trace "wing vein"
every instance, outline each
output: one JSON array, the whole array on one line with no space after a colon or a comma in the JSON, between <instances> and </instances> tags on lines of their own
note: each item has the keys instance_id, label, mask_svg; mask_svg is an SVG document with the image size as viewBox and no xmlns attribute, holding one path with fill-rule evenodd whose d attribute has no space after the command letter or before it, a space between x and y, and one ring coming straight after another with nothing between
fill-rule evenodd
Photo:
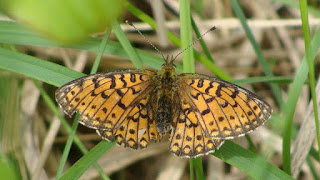
<instances>
[{"instance_id":1,"label":"wing vein","mask_svg":"<svg viewBox=\"0 0 320 180\"><path fill-rule=\"evenodd\" d=\"M196 108L198 112L199 113L200 113L198 108L197 107L194 103L191 97L190 98L190 94L186 92L186 89L182 88L181 87L181 91L184 91L187 96L185 97L188 97L189 100L187 101L191 104L190 105L192 104L191 108L192 106L192 108ZM204 131L209 132L208 128L205 122L204 124L206 129L203 129L202 125L201 127ZM196 116L197 118L199 117L197 116ZM190 85L189 87L191 87ZM199 119L198 120L199 122Z\"/></svg>"},{"instance_id":2,"label":"wing vein","mask_svg":"<svg viewBox=\"0 0 320 180\"><path fill-rule=\"evenodd\" d=\"M224 110L219 104L216 98L214 100L216 101L218 105L226 119L226 121L227 121L229 125L231 130L232 130L233 133L234 131L234 130L226 114Z\"/></svg>"}]
</instances>

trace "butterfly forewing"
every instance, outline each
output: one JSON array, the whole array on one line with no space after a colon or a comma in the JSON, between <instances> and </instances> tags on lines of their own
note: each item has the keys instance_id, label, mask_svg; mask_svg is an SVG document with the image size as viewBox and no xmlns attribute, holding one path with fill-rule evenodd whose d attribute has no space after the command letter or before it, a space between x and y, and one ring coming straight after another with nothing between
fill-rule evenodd
<instances>
[{"instance_id":1,"label":"butterfly forewing","mask_svg":"<svg viewBox=\"0 0 320 180\"><path fill-rule=\"evenodd\" d=\"M96 129L112 129L120 127L120 126L124 120L132 110L153 88L153 83L152 79L155 73L154 71L144 70L129 70L125 71L119 71L97 74L77 79L59 88L56 92L56 99L59 104L70 117L76 111L80 112L79 122L89 127Z\"/></svg>"},{"instance_id":2,"label":"butterfly forewing","mask_svg":"<svg viewBox=\"0 0 320 180\"><path fill-rule=\"evenodd\" d=\"M249 91L238 86L215 78L197 74L182 74L178 76L180 77L178 88L182 95L183 96L188 97L188 101L191 105L194 112L198 119L202 129L205 133L207 137L212 137L216 139L231 139L245 134L253 130L264 123L264 122L270 118L272 111L270 105Z\"/></svg>"}]
</instances>

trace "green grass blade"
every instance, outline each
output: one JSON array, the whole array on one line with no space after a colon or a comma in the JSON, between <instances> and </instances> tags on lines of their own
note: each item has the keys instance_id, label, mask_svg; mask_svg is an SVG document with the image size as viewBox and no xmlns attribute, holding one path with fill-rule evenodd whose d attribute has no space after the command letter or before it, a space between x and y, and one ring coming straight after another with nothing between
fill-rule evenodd
<instances>
[{"instance_id":1,"label":"green grass blade","mask_svg":"<svg viewBox=\"0 0 320 180\"><path fill-rule=\"evenodd\" d=\"M214 61L207 46L204 41L203 38L200 38L199 41L202 48L204 52L204 53L209 60L214 63ZM194 30L194 31L198 38L201 37L201 34L193 18L191 16L191 20L192 26Z\"/></svg>"},{"instance_id":2,"label":"green grass blade","mask_svg":"<svg viewBox=\"0 0 320 180\"><path fill-rule=\"evenodd\" d=\"M74 119L72 125L71 129L71 133L69 135L63 151L62 157L61 157L58 169L56 175L55 179L57 180L60 179L61 176L63 172L63 170L67 161L68 156L72 145L73 140L75 136L78 125L79 124L77 120L78 120L79 116L78 112Z\"/></svg>"},{"instance_id":3,"label":"green grass blade","mask_svg":"<svg viewBox=\"0 0 320 180\"><path fill-rule=\"evenodd\" d=\"M231 4L235 13L239 19L242 26L255 52L262 67L262 68L267 76L273 76L273 75L269 67L267 62L264 57L263 58L262 52L252 33L246 21L246 18L242 10L238 1L236 0L231 0ZM283 104L283 100L280 91L281 93L280 88L278 85L274 84L270 84L271 88L272 89L278 103L278 104L282 105ZM250 140L251 141L249 136L247 136L247 138L249 141L250 144Z\"/></svg>"},{"instance_id":4,"label":"green grass blade","mask_svg":"<svg viewBox=\"0 0 320 180\"><path fill-rule=\"evenodd\" d=\"M143 67L142 63L139 57L136 53L134 49L131 45L129 41L126 37L120 26L120 24L115 20L112 25L112 27L118 39L127 53L130 58L131 62L132 61L136 68L140 69L144 68Z\"/></svg>"},{"instance_id":5,"label":"green grass blade","mask_svg":"<svg viewBox=\"0 0 320 180\"><path fill-rule=\"evenodd\" d=\"M18 52L14 52L6 49L0 48L0 69L11 71L16 73L21 74L26 76L58 87L77 78L84 76L85 74L78 72L60 65L43 60L30 56ZM158 68L162 67L161 66L163 59L156 56L149 56L148 53L142 53L143 56L148 57L146 56L153 57L160 64L155 66ZM179 71L182 72L182 67L178 66ZM146 60L153 60L151 58Z\"/></svg>"},{"instance_id":6,"label":"green grass blade","mask_svg":"<svg viewBox=\"0 0 320 180\"><path fill-rule=\"evenodd\" d=\"M194 63L193 54L192 48L187 49L192 42L192 35L190 17L191 17L190 10L190 1L188 0L184 0L186 1L179 1L180 9L180 21L181 29L180 27L181 41L181 46L183 50L186 49L182 54L183 58L183 71L186 73L194 73L195 71ZM195 168L196 164L196 159L191 158L189 161L190 165L190 179L193 180L194 178L194 167L196 170L196 174L203 174L203 169L199 168Z\"/></svg>"},{"instance_id":7,"label":"green grass blade","mask_svg":"<svg viewBox=\"0 0 320 180\"><path fill-rule=\"evenodd\" d=\"M78 125L78 121L77 120L79 116L77 115L75 118L66 144L63 153L59 166L56 176L56 179L59 179L62 173L64 165L67 160L68 155L74 138L75 137L75 133ZM91 73L96 73L98 65L99 65L101 56L102 56L105 45L110 34L110 29L106 36L101 43L100 49L100 53L98 53L96 60L93 67L91 71ZM96 164L95 163L95 167L103 179L109 179L104 173L102 169ZM46 97L44 92L40 86L40 85L35 82L35 83L40 90L42 96ZM50 104L47 99L46 103L47 102Z\"/></svg>"},{"instance_id":8,"label":"green grass blade","mask_svg":"<svg viewBox=\"0 0 320 180\"><path fill-rule=\"evenodd\" d=\"M289 174L290 164L287 164L287 162L290 162L290 152L291 132L293 124L293 118L297 102L303 85L308 75L308 66L306 61L306 57L304 57L295 75L294 80L288 94L288 100L282 111L283 115L283 118L285 122L285 128L283 136L283 162L284 166ZM318 29L313 38L311 42L311 54L313 61L315 57L320 46L320 29Z\"/></svg>"},{"instance_id":9,"label":"green grass blade","mask_svg":"<svg viewBox=\"0 0 320 180\"><path fill-rule=\"evenodd\" d=\"M1 152L0 157L0 173L3 179L17 180L22 179L18 174L18 170L16 170L13 164L14 163L10 161L12 160L9 160L5 159L3 154Z\"/></svg>"},{"instance_id":10,"label":"green grass blade","mask_svg":"<svg viewBox=\"0 0 320 180\"><path fill-rule=\"evenodd\" d=\"M245 31L247 36L255 51L259 61L264 71L267 76L273 76L273 75L265 59L262 54L262 52L254 38L252 33L247 23L246 24L246 19L241 9L238 1L236 0L231 0L231 2L232 6L242 25ZM277 101L277 103L281 106L284 102L280 93L281 92L280 87L274 84L270 84Z\"/></svg>"},{"instance_id":11,"label":"green grass blade","mask_svg":"<svg viewBox=\"0 0 320 180\"><path fill-rule=\"evenodd\" d=\"M211 56L210 52L203 39L204 38L200 38L199 41L202 48L204 52L204 53L209 60L214 63L214 61L212 57ZM201 37L201 34L192 16L191 19L191 24L193 29L195 33L198 38ZM179 13L175 11L175 10L170 7L172 6L166 6L167 9L176 16L179 17L180 17ZM165 5L167 5L166 2Z\"/></svg>"},{"instance_id":12,"label":"green grass blade","mask_svg":"<svg viewBox=\"0 0 320 180\"><path fill-rule=\"evenodd\" d=\"M249 149L254 153L258 153L258 152L255 146L254 145L253 141L251 139L247 133L245 136L245 138L246 138L249 145Z\"/></svg>"},{"instance_id":13,"label":"green grass blade","mask_svg":"<svg viewBox=\"0 0 320 180\"><path fill-rule=\"evenodd\" d=\"M62 126L69 134L68 141L67 140L66 146L66 147L70 146L68 145L69 143L71 147L71 141L69 141L71 135L70 134L74 133L76 127L71 128L67 122L64 118L60 113L54 102L52 101L50 97L46 92L39 84L40 83L35 82L36 87L38 88L42 97L48 106L56 116L60 119ZM57 174L56 175L56 179L60 176L63 170L63 167L66 161L66 157L67 159L69 149L68 149L64 151L62 157L60 161L60 165L59 165ZM84 154L88 151L77 136L74 136L74 138L72 138L73 142L77 145L81 152ZM105 177L107 177L102 170L97 164L94 164L94 166L97 170L102 178L107 179L109 179ZM77 120L73 121L75 122L74 124L78 125Z\"/></svg>"},{"instance_id":14,"label":"green grass blade","mask_svg":"<svg viewBox=\"0 0 320 180\"><path fill-rule=\"evenodd\" d=\"M232 77L225 72L220 68L214 64L211 60L209 60L204 56L198 52L196 51L194 51L194 53L195 59L196 59L211 71L218 77L221 79L225 80L226 81L231 81L232 79Z\"/></svg>"},{"instance_id":15,"label":"green grass blade","mask_svg":"<svg viewBox=\"0 0 320 180\"><path fill-rule=\"evenodd\" d=\"M20 74L25 75L31 78L36 79L41 81L58 87L70 81L80 77L85 74L71 70L68 68L46 61L30 56L20 53L11 51L6 49L0 48L0 69L8 70Z\"/></svg>"},{"instance_id":16,"label":"green grass blade","mask_svg":"<svg viewBox=\"0 0 320 180\"><path fill-rule=\"evenodd\" d=\"M11 22L4 21L0 21L0 43L11 44L25 45L29 45L47 47L62 47L42 37L31 32L25 28L18 24ZM144 64L151 67L159 70L164 61L161 57L151 54L142 50L135 49L135 51L138 55ZM132 59L123 48L121 44L117 42L109 40L106 45L105 50L104 48L104 53L118 56L124 58ZM81 44L70 46L65 46L65 48L69 48L82 50L86 50L99 53L100 45L102 40L96 39L91 38ZM182 66L178 64L176 69L182 73Z\"/></svg>"},{"instance_id":17,"label":"green grass blade","mask_svg":"<svg viewBox=\"0 0 320 180\"><path fill-rule=\"evenodd\" d=\"M194 180L195 179L194 176L194 161L195 160L191 159L189 161L189 168L190 180Z\"/></svg>"},{"instance_id":18,"label":"green grass blade","mask_svg":"<svg viewBox=\"0 0 320 180\"><path fill-rule=\"evenodd\" d=\"M0 95L0 158L0 169L1 179L21 180L25 174L21 174L21 165L25 166L23 155L22 148L24 148L24 142L22 138L23 134L21 133L22 129L20 120L26 120L19 117L23 112L20 107L21 103L22 79L16 75L12 73L8 73L0 70L0 88L1 86Z\"/></svg>"},{"instance_id":19,"label":"green grass blade","mask_svg":"<svg viewBox=\"0 0 320 180\"><path fill-rule=\"evenodd\" d=\"M185 51L182 53L183 59L183 69L185 73L194 73L195 71L193 55L192 47L188 48L192 43L193 42L192 39L191 22L190 5L190 0L186 0L182 1L179 1L180 13L180 23L181 29L180 27L181 39L181 48Z\"/></svg>"},{"instance_id":20,"label":"green grass blade","mask_svg":"<svg viewBox=\"0 0 320 180\"><path fill-rule=\"evenodd\" d=\"M202 161L202 157L199 157L195 158L190 159L193 161L194 167L196 172L197 180L205 180L205 177L203 169Z\"/></svg>"},{"instance_id":21,"label":"green grass blade","mask_svg":"<svg viewBox=\"0 0 320 180\"><path fill-rule=\"evenodd\" d=\"M78 119L80 116L78 112L73 121L71 133L69 135L67 142L65 146L61 160L59 166L56 177L56 179L59 179L61 175L68 156L70 151L73 140L75 136L76 131L79 123L78 124ZM101 42L98 54L97 55L93 66L91 69L90 74L92 74L96 73L101 60L102 55L107 42L111 32L111 29L109 28L105 36ZM101 167L95 163L94 162L94 166L97 170L100 175L103 179L110 179L103 171Z\"/></svg>"},{"instance_id":22,"label":"green grass blade","mask_svg":"<svg viewBox=\"0 0 320 180\"><path fill-rule=\"evenodd\" d=\"M307 156L306 161L306 162L308 165L312 175L314 179L314 180L318 180L319 178L319 176L317 174L317 170L315 168L315 166L314 166L312 161L311 160L310 156Z\"/></svg>"},{"instance_id":23,"label":"green grass blade","mask_svg":"<svg viewBox=\"0 0 320 180\"><path fill-rule=\"evenodd\" d=\"M98 52L93 65L91 69L90 74L92 74L96 73L100 64L100 62L104 52L104 48L105 49L112 29L110 28L108 28L106 34L102 40L99 48L99 52Z\"/></svg>"},{"instance_id":24,"label":"green grass blade","mask_svg":"<svg viewBox=\"0 0 320 180\"><path fill-rule=\"evenodd\" d=\"M224 143L224 144L219 150L214 153L215 156L221 159L231 165L236 167L247 174L251 176L252 178L262 180L270 180L270 179L274 180L278 179L281 180L290 179L294 179L291 177L283 171L269 163L257 155L228 140Z\"/></svg>"},{"instance_id":25,"label":"green grass blade","mask_svg":"<svg viewBox=\"0 0 320 180\"><path fill-rule=\"evenodd\" d=\"M77 161L74 165L70 167L66 173L61 177L61 180L70 180L79 179L80 176L94 163L106 152L116 143L110 143L106 141L100 141L100 143L99 143L87 153Z\"/></svg>"},{"instance_id":26,"label":"green grass blade","mask_svg":"<svg viewBox=\"0 0 320 180\"><path fill-rule=\"evenodd\" d=\"M214 64L211 60L207 59L206 57L194 50L193 52L194 54L194 58L198 60L199 62L203 64L210 70L218 77L223 79L229 81L232 79L231 76L226 73L220 68ZM157 29L155 21L149 16L131 4L127 2L126 5L127 9L134 15L138 18L147 23L154 29L156 30ZM167 33L169 40L179 47L181 47L181 44L179 38L174 34L170 31L168 29ZM179 71L177 72L183 72L181 71L177 70Z\"/></svg>"},{"instance_id":27,"label":"green grass blade","mask_svg":"<svg viewBox=\"0 0 320 180\"><path fill-rule=\"evenodd\" d=\"M62 173L66 161L69 153L69 151L72 144L73 137L75 134L76 128L78 124L76 119L73 121L77 123L73 123L72 130L69 135L68 140L66 144L63 152L62 157L60 161L56 176L55 180L56 179L59 179ZM39 90L42 97L48 106L49 108L54 109L54 104L47 93L45 91L41 86L39 83L34 80L33 79L34 84L38 89ZM77 125L76 126L76 127L73 126ZM72 137L72 139L69 138ZM68 148L66 148L66 147L70 147Z\"/></svg>"},{"instance_id":28,"label":"green grass blade","mask_svg":"<svg viewBox=\"0 0 320 180\"><path fill-rule=\"evenodd\" d=\"M309 152L309 156L314 158L318 163L320 163L319 156L320 158L318 151L313 147L312 146Z\"/></svg>"},{"instance_id":29,"label":"green grass blade","mask_svg":"<svg viewBox=\"0 0 320 180\"><path fill-rule=\"evenodd\" d=\"M315 87L316 82L315 77L314 63L313 60L311 56L311 51L310 34L308 16L308 8L307 3L306 1L302 1L300 0L299 5L300 3L300 9L302 24L304 37L305 43L305 50L306 54L305 54L309 69L310 89L312 97L315 124L316 128L316 133L318 145L319 148L320 146L320 135L319 130L318 111L316 96ZM319 158L320 156L320 150L319 152Z\"/></svg>"}]
</instances>

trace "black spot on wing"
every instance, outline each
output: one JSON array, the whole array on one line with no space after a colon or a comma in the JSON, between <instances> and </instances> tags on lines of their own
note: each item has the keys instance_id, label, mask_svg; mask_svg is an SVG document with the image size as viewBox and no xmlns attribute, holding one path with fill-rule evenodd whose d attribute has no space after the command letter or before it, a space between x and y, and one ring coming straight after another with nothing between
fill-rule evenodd
<instances>
[{"instance_id":1,"label":"black spot on wing","mask_svg":"<svg viewBox=\"0 0 320 180\"><path fill-rule=\"evenodd\" d=\"M223 87L225 87L225 84L221 83L217 88L216 93L218 97L221 97L221 92Z\"/></svg>"},{"instance_id":2,"label":"black spot on wing","mask_svg":"<svg viewBox=\"0 0 320 180\"><path fill-rule=\"evenodd\" d=\"M132 73L130 73L130 81L134 83L135 81L136 83L136 75Z\"/></svg>"},{"instance_id":3,"label":"black spot on wing","mask_svg":"<svg viewBox=\"0 0 320 180\"><path fill-rule=\"evenodd\" d=\"M233 99L236 98L236 97L239 93L239 91L237 87L234 87L234 91L235 90L231 95L231 96Z\"/></svg>"},{"instance_id":4,"label":"black spot on wing","mask_svg":"<svg viewBox=\"0 0 320 180\"><path fill-rule=\"evenodd\" d=\"M208 109L204 110L201 112L202 117L203 116L207 114L210 113L210 110Z\"/></svg>"},{"instance_id":5,"label":"black spot on wing","mask_svg":"<svg viewBox=\"0 0 320 180\"><path fill-rule=\"evenodd\" d=\"M119 89L117 89L116 92L119 96L123 97L125 93L124 93Z\"/></svg>"},{"instance_id":6,"label":"black spot on wing","mask_svg":"<svg viewBox=\"0 0 320 180\"><path fill-rule=\"evenodd\" d=\"M211 98L205 99L206 104L207 103L211 103L215 98L213 97L209 97Z\"/></svg>"},{"instance_id":7,"label":"black spot on wing","mask_svg":"<svg viewBox=\"0 0 320 180\"><path fill-rule=\"evenodd\" d=\"M145 81L143 79L143 75L139 75L139 79L142 81Z\"/></svg>"},{"instance_id":8,"label":"black spot on wing","mask_svg":"<svg viewBox=\"0 0 320 180\"><path fill-rule=\"evenodd\" d=\"M214 82L210 82L209 85L205 90L206 93L209 93L209 90L214 87L213 86L212 83Z\"/></svg>"},{"instance_id":9,"label":"black spot on wing","mask_svg":"<svg viewBox=\"0 0 320 180\"><path fill-rule=\"evenodd\" d=\"M203 84L204 80L202 79L201 78L198 82L197 87L199 88L203 87Z\"/></svg>"},{"instance_id":10,"label":"black spot on wing","mask_svg":"<svg viewBox=\"0 0 320 180\"><path fill-rule=\"evenodd\" d=\"M120 80L123 84L122 88L123 87L124 89L127 85L127 83L124 79L124 75L122 73L120 78L119 78Z\"/></svg>"},{"instance_id":11,"label":"black spot on wing","mask_svg":"<svg viewBox=\"0 0 320 180\"><path fill-rule=\"evenodd\" d=\"M226 101L225 100L224 104L220 104L220 106L224 108L228 106L228 102Z\"/></svg>"},{"instance_id":12,"label":"black spot on wing","mask_svg":"<svg viewBox=\"0 0 320 180\"><path fill-rule=\"evenodd\" d=\"M135 90L134 88L130 87L130 88L132 91L133 95L138 93L142 91L140 90Z\"/></svg>"},{"instance_id":13,"label":"black spot on wing","mask_svg":"<svg viewBox=\"0 0 320 180\"><path fill-rule=\"evenodd\" d=\"M105 99L109 98L109 96L104 93L106 92L102 92L101 95L102 98Z\"/></svg>"},{"instance_id":14,"label":"black spot on wing","mask_svg":"<svg viewBox=\"0 0 320 180\"><path fill-rule=\"evenodd\" d=\"M200 93L195 94L197 95L192 95L191 93L191 95L194 99L198 100L198 98L200 94Z\"/></svg>"},{"instance_id":15,"label":"black spot on wing","mask_svg":"<svg viewBox=\"0 0 320 180\"><path fill-rule=\"evenodd\" d=\"M92 78L92 82L95 83L97 82L97 78Z\"/></svg>"},{"instance_id":16,"label":"black spot on wing","mask_svg":"<svg viewBox=\"0 0 320 180\"><path fill-rule=\"evenodd\" d=\"M95 93L94 90L91 92L91 96L96 96L99 95Z\"/></svg>"},{"instance_id":17,"label":"black spot on wing","mask_svg":"<svg viewBox=\"0 0 320 180\"><path fill-rule=\"evenodd\" d=\"M127 109L125 105L120 101L118 102L118 106L122 108L123 110Z\"/></svg>"},{"instance_id":18,"label":"black spot on wing","mask_svg":"<svg viewBox=\"0 0 320 180\"><path fill-rule=\"evenodd\" d=\"M195 82L194 78L193 80L192 78L190 85L189 83L190 86L194 84Z\"/></svg>"},{"instance_id":19,"label":"black spot on wing","mask_svg":"<svg viewBox=\"0 0 320 180\"><path fill-rule=\"evenodd\" d=\"M115 78L112 74L110 77L111 79L111 83L110 88L114 88L116 85Z\"/></svg>"}]
</instances>

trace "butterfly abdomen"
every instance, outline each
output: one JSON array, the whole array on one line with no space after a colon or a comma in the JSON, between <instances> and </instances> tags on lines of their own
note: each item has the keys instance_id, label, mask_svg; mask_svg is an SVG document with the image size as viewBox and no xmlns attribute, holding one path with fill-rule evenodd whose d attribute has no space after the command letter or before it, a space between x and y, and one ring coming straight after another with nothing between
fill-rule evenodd
<instances>
[{"instance_id":1,"label":"butterfly abdomen","mask_svg":"<svg viewBox=\"0 0 320 180\"><path fill-rule=\"evenodd\" d=\"M165 133L169 130L171 119L172 121L172 98L169 97L171 96L167 96L163 94L164 95L160 95L160 97L158 101L158 110L156 116L156 126L158 133L160 133L162 135L167 134Z\"/></svg>"},{"instance_id":2,"label":"butterfly abdomen","mask_svg":"<svg viewBox=\"0 0 320 180\"><path fill-rule=\"evenodd\" d=\"M157 107L158 107L156 115L156 126L157 130L161 135L165 135L169 129L170 128L170 124L172 121L172 116L174 108L173 106L174 94L175 94L174 87L175 82L176 78L176 73L173 67L169 65L162 68L158 75L159 80L158 78L157 103Z\"/></svg>"}]
</instances>

